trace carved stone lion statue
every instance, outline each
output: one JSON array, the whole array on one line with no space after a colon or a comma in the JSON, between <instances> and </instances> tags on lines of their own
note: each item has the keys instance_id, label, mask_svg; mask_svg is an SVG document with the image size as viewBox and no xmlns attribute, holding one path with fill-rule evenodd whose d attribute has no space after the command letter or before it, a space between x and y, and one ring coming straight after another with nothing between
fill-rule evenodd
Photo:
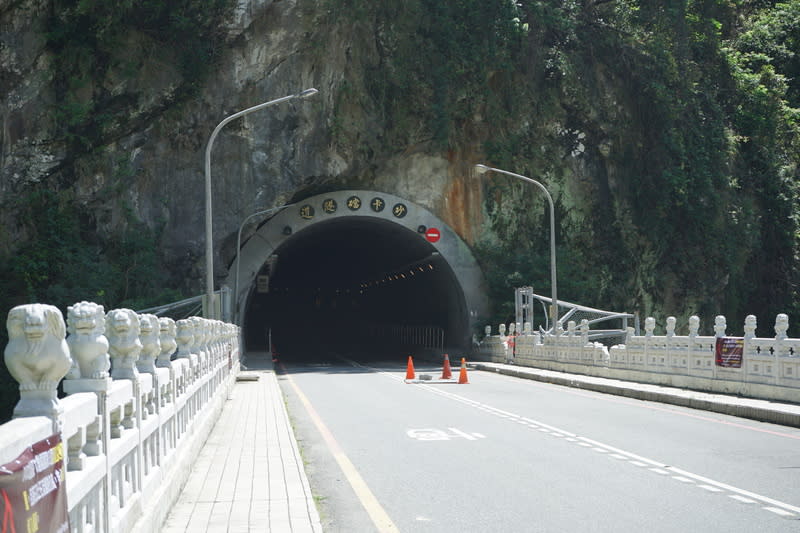
<instances>
[{"instance_id":1,"label":"carved stone lion statue","mask_svg":"<svg viewBox=\"0 0 800 533\"><path fill-rule=\"evenodd\" d=\"M110 360L108 353L109 343L105 335L105 312L103 306L90 302L83 301L67 308L67 326L69 335L67 341L73 360L73 366L68 375L67 379L104 379L109 376Z\"/></svg>"},{"instance_id":2,"label":"carved stone lion statue","mask_svg":"<svg viewBox=\"0 0 800 533\"><path fill-rule=\"evenodd\" d=\"M54 306L42 304L27 304L15 307L8 314L7 325L9 340L4 352L5 363L11 375L19 382L20 400L14 411L14 416L33 416L37 415L52 416L58 414L57 385L70 369L72 362L67 344L65 340L66 328L61 311Z\"/></svg>"},{"instance_id":3,"label":"carved stone lion statue","mask_svg":"<svg viewBox=\"0 0 800 533\"><path fill-rule=\"evenodd\" d=\"M106 331L109 344L109 352L112 362L112 379L136 379L138 374L136 363L143 348L139 338L140 328L139 316L132 310L123 308L110 311L106 317Z\"/></svg>"},{"instance_id":4,"label":"carved stone lion statue","mask_svg":"<svg viewBox=\"0 0 800 533\"><path fill-rule=\"evenodd\" d=\"M157 316L150 314L139 314L140 328L140 333L139 337L142 344L142 349L137 363L137 367L140 372L151 373L155 373L155 364L156 358L161 354L160 335L160 328Z\"/></svg>"},{"instance_id":5,"label":"carved stone lion statue","mask_svg":"<svg viewBox=\"0 0 800 533\"><path fill-rule=\"evenodd\" d=\"M788 315L784 313L781 313L776 316L776 319L774 328L776 335L776 340L782 340L787 338L787 334L789 325L789 320Z\"/></svg>"},{"instance_id":6,"label":"carved stone lion statue","mask_svg":"<svg viewBox=\"0 0 800 533\"><path fill-rule=\"evenodd\" d=\"M176 326L177 330L176 339L178 350L176 358L180 359L184 358L189 359L192 352L192 348L194 344L194 327L193 322L189 319L181 319L176 322Z\"/></svg>"},{"instance_id":7,"label":"carved stone lion statue","mask_svg":"<svg viewBox=\"0 0 800 533\"><path fill-rule=\"evenodd\" d=\"M175 353L177 346L176 338L177 332L176 323L172 318L166 317L162 317L158 319L159 325L159 329L161 352L157 359L156 366L161 367L170 367L171 356Z\"/></svg>"}]
</instances>

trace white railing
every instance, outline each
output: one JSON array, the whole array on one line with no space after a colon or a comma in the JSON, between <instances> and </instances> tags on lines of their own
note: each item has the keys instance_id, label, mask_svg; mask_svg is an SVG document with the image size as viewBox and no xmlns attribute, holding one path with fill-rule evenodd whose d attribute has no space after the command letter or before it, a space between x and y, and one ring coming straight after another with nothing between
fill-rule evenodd
<instances>
[{"instance_id":1,"label":"white railing","mask_svg":"<svg viewBox=\"0 0 800 533\"><path fill-rule=\"evenodd\" d=\"M0 427L0 465L15 460L26 447L59 432L66 449L65 483L71 532L104 532L157 531L180 492L196 456L215 423L239 371L239 329L234 325L195 317L177 321L118 308L105 314L102 306L83 301L69 308L66 325L58 308L41 304L20 305L8 312L9 341L4 357L10 373L20 384L20 401L14 409L14 419ZM66 397L57 398L57 386L61 382Z\"/></svg>"},{"instance_id":2,"label":"white railing","mask_svg":"<svg viewBox=\"0 0 800 533\"><path fill-rule=\"evenodd\" d=\"M775 320L775 338L755 338L756 318L751 315L746 318L743 337L731 339L738 342L741 349L736 365L722 365L718 363L717 340L727 338L725 316L715 317L714 336L699 336L699 318L694 316L689 319L688 336L675 335L676 320L673 316L667 319L665 336L654 336L655 320L649 317L645 322L645 335L637 336L630 327L624 344L608 347L589 340L590 332L585 320L580 326L570 320L566 331L560 330L558 335L534 333L527 323L520 334L515 333L515 324L500 325L497 336L492 334L490 325L486 327L484 339L476 347L477 355L490 361L641 382L780 401L800 402L800 339L787 338L788 316L780 313Z\"/></svg>"}]
</instances>

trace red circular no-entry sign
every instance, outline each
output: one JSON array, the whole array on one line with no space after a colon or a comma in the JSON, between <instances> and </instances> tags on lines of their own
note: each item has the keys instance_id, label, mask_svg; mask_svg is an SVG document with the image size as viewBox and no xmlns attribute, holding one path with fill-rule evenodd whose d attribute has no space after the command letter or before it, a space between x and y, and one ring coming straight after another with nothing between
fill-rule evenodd
<instances>
[{"instance_id":1,"label":"red circular no-entry sign","mask_svg":"<svg viewBox=\"0 0 800 533\"><path fill-rule=\"evenodd\" d=\"M429 242L434 243L439 241L441 236L439 229L435 228L429 228L425 233L425 237Z\"/></svg>"}]
</instances>

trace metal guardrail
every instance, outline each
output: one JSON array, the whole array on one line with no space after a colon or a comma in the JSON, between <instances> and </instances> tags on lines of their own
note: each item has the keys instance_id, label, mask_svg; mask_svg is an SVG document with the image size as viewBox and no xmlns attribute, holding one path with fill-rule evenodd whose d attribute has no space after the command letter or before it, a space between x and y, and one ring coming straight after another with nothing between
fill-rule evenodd
<instances>
[{"instance_id":1,"label":"metal guardrail","mask_svg":"<svg viewBox=\"0 0 800 533\"><path fill-rule=\"evenodd\" d=\"M624 338L627 333L629 319L636 319L634 314L601 310L565 301L558 300L558 323L563 330L570 320L578 324L585 318L590 328L600 323L613 320L621 320L621 327L617 329L611 328L605 329L592 329L589 335L592 340L603 340L607 343L614 339ZM523 328L525 322L533 322L534 309L533 302L537 300L541 304L545 321L545 327L538 328L541 333L553 334L553 324L549 323L548 305L552 305L552 299L546 296L535 294L531 287L521 287L516 289L515 294L517 321L517 330ZM637 335L638 333L638 324L634 324Z\"/></svg>"},{"instance_id":2,"label":"metal guardrail","mask_svg":"<svg viewBox=\"0 0 800 533\"><path fill-rule=\"evenodd\" d=\"M210 318L209 314L206 308L206 295L204 294L146 309L136 310L137 314L153 314L158 316L168 312L187 307L186 311L178 314L173 314L172 318L185 318L191 316L195 316L201 311L206 318ZM221 318L225 321L230 321L230 304L231 292L228 287L224 286L221 289L214 292L215 303L222 308L214 310L214 317Z\"/></svg>"}]
</instances>

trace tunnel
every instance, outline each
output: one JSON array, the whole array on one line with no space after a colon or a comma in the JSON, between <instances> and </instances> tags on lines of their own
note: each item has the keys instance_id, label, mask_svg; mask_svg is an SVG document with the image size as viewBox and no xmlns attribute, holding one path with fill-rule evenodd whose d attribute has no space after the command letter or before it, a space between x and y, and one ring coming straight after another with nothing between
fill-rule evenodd
<instances>
[{"instance_id":1,"label":"tunnel","mask_svg":"<svg viewBox=\"0 0 800 533\"><path fill-rule=\"evenodd\" d=\"M241 248L240 284L229 284L238 287L238 314L246 350L263 351L272 348L283 360L304 362L332 355L354 355L377 358L400 353L443 350L467 351L477 318L483 305L482 275L465 244L449 227L424 208L392 195L367 191L341 191L306 200L288 208L263 223Z\"/></svg>"}]
</instances>

